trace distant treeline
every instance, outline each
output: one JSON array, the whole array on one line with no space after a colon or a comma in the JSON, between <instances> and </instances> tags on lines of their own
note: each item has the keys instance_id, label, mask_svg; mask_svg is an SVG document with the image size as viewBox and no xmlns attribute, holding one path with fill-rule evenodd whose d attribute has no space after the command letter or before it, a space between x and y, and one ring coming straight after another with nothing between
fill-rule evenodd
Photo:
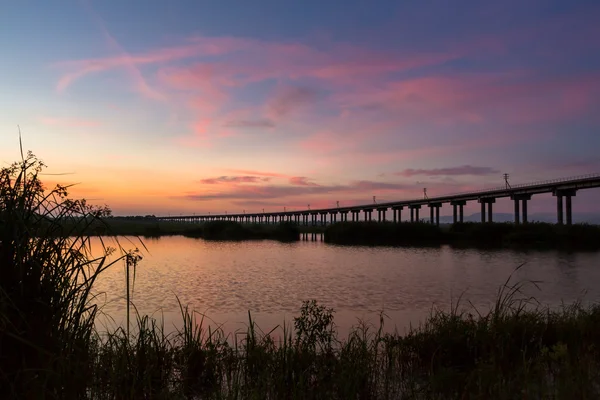
<instances>
[{"instance_id":1,"label":"distant treeline","mask_svg":"<svg viewBox=\"0 0 600 400\"><path fill-rule=\"evenodd\" d=\"M332 225L326 228L324 234L324 241L330 243L348 245L431 245L450 244L456 246L475 247L521 248L579 250L600 250L600 226L584 224L566 225L560 225L545 223L533 223L516 225L511 223L456 223L445 229L427 223L404 223L400 224L367 222L345 222Z\"/></svg>"},{"instance_id":2,"label":"distant treeline","mask_svg":"<svg viewBox=\"0 0 600 400\"><path fill-rule=\"evenodd\" d=\"M159 220L150 216L139 217L112 217L91 221L88 225L63 218L63 235L81 234L102 236L113 235L126 235L146 237L155 237L177 235L215 240L243 240L270 239L286 241L299 240L301 232L323 233L325 243L347 245L392 246L436 246L447 244L458 247L471 247L539 249L586 250L600 250L600 226L587 224L561 225L537 222L517 225L510 223L460 223L440 227L425 223L338 222L324 227L320 226L314 227L298 226L293 223L271 224L243 224L231 221L187 222Z\"/></svg>"}]
</instances>

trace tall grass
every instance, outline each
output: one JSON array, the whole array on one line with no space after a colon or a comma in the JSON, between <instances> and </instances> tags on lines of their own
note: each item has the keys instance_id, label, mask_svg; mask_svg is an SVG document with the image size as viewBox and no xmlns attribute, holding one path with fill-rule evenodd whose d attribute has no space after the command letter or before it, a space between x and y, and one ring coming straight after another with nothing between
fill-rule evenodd
<instances>
[{"instance_id":1,"label":"tall grass","mask_svg":"<svg viewBox=\"0 0 600 400\"><path fill-rule=\"evenodd\" d=\"M362 322L341 339L336 331L334 311L310 300L304 303L292 326L284 324L269 331L261 331L249 313L247 331L230 333L205 324L204 316L180 304L183 323L179 330L168 334L161 321L135 313L134 330L124 326L102 335L93 328L97 310L92 293L94 282L108 266L106 254L115 250L105 249L101 257L93 258L88 237L76 234L85 231L86 225L100 220L109 210L89 207L85 202L68 200L63 186L45 192L38 178L43 165L30 154L22 162L0 171L0 393L2 398L17 399L421 399L599 398L600 306L585 308L578 303L553 311L522 295L523 283L508 281L499 290L496 304L486 312L456 303L449 311L435 309L423 324L404 335L383 333L384 316L377 327ZM137 255L125 252L118 262L125 262L134 276ZM65 232L65 218L79 227Z\"/></svg>"}]
</instances>

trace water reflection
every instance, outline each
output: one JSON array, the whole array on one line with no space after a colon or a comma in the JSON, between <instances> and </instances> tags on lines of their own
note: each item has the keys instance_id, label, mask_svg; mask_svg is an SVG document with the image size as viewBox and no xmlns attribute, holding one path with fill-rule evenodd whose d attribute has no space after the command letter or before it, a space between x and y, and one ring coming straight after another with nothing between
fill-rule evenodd
<instances>
[{"instance_id":1,"label":"water reflection","mask_svg":"<svg viewBox=\"0 0 600 400\"><path fill-rule=\"evenodd\" d=\"M319 241L305 241L294 243L280 243L272 241L237 242L209 242L177 236L143 240L148 250L137 271L133 301L140 313L156 313L164 315L168 327L178 323L177 295L183 304L205 313L231 330L242 327L249 309L259 324L267 329L293 317L304 300L313 298L336 310L336 320L342 333L359 318L378 321L378 313L383 310L389 316L387 331L396 327L403 331L410 323L414 325L427 316L433 306L446 308L461 295L477 306L485 308L493 303L498 289L516 267L525 263L514 275L515 280L540 281L541 292L531 287L526 294L535 296L540 302L553 306L578 299L586 290L585 301L597 301L600 297L600 253L525 252L471 249L456 249L446 246L432 248L350 247L327 245ZM125 283L123 267L117 266L106 272L98 282L97 290L106 294L100 298L104 312L120 323L123 319L125 307ZM133 247L127 241L121 240L123 247Z\"/></svg>"}]
</instances>

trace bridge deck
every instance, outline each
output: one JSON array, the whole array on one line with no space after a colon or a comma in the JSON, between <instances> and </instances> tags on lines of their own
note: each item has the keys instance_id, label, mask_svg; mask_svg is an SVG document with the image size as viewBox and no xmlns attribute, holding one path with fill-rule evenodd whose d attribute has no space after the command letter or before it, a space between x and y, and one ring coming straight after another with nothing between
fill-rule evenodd
<instances>
[{"instance_id":1,"label":"bridge deck","mask_svg":"<svg viewBox=\"0 0 600 400\"><path fill-rule=\"evenodd\" d=\"M306 214L314 214L358 211L397 207L424 205L438 203L447 203L455 201L470 201L488 198L502 198L517 195L531 195L545 193L552 193L558 190L573 190L586 189L600 187L600 174L589 174L575 177L557 179L539 182L515 185L508 188L504 187L487 189L461 193L457 193L423 199L400 200L401 201L368 204L346 207L339 207L309 210L278 212L252 213L242 214L213 214L209 217L248 217L264 215L275 216L280 216ZM205 217L209 215L193 215L195 216L160 217L157 219L175 219L180 218L193 219Z\"/></svg>"}]
</instances>

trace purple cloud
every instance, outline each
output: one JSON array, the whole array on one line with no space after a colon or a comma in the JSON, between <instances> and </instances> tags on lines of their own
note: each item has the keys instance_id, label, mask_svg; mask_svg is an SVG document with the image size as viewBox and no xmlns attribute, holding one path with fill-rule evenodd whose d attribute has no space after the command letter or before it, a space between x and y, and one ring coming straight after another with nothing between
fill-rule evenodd
<instances>
[{"instance_id":1,"label":"purple cloud","mask_svg":"<svg viewBox=\"0 0 600 400\"><path fill-rule=\"evenodd\" d=\"M500 173L500 171L490 167L479 167L467 165L463 165L465 166L443 168L427 169L406 169L395 174L397 175L407 177L411 177L419 175L430 176L447 176L470 175L475 175L480 176Z\"/></svg>"},{"instance_id":2,"label":"purple cloud","mask_svg":"<svg viewBox=\"0 0 600 400\"><path fill-rule=\"evenodd\" d=\"M255 120L232 120L225 123L224 126L228 127L241 128L272 128L276 126L274 122L268 119L259 119Z\"/></svg>"},{"instance_id":3,"label":"purple cloud","mask_svg":"<svg viewBox=\"0 0 600 400\"><path fill-rule=\"evenodd\" d=\"M296 87L292 86L280 90L270 102L269 107L273 114L278 117L282 117L297 109L315 101L316 101L318 93L316 90L306 87Z\"/></svg>"},{"instance_id":4,"label":"purple cloud","mask_svg":"<svg viewBox=\"0 0 600 400\"><path fill-rule=\"evenodd\" d=\"M370 181L356 181L346 185L320 185L298 186L267 185L259 186L238 186L226 191L214 193L190 194L182 197L192 200L202 201L213 200L258 200L310 195L316 195L332 193L355 193L358 191L372 191L376 190L387 191L414 189L411 185L395 183L390 183Z\"/></svg>"}]
</instances>

